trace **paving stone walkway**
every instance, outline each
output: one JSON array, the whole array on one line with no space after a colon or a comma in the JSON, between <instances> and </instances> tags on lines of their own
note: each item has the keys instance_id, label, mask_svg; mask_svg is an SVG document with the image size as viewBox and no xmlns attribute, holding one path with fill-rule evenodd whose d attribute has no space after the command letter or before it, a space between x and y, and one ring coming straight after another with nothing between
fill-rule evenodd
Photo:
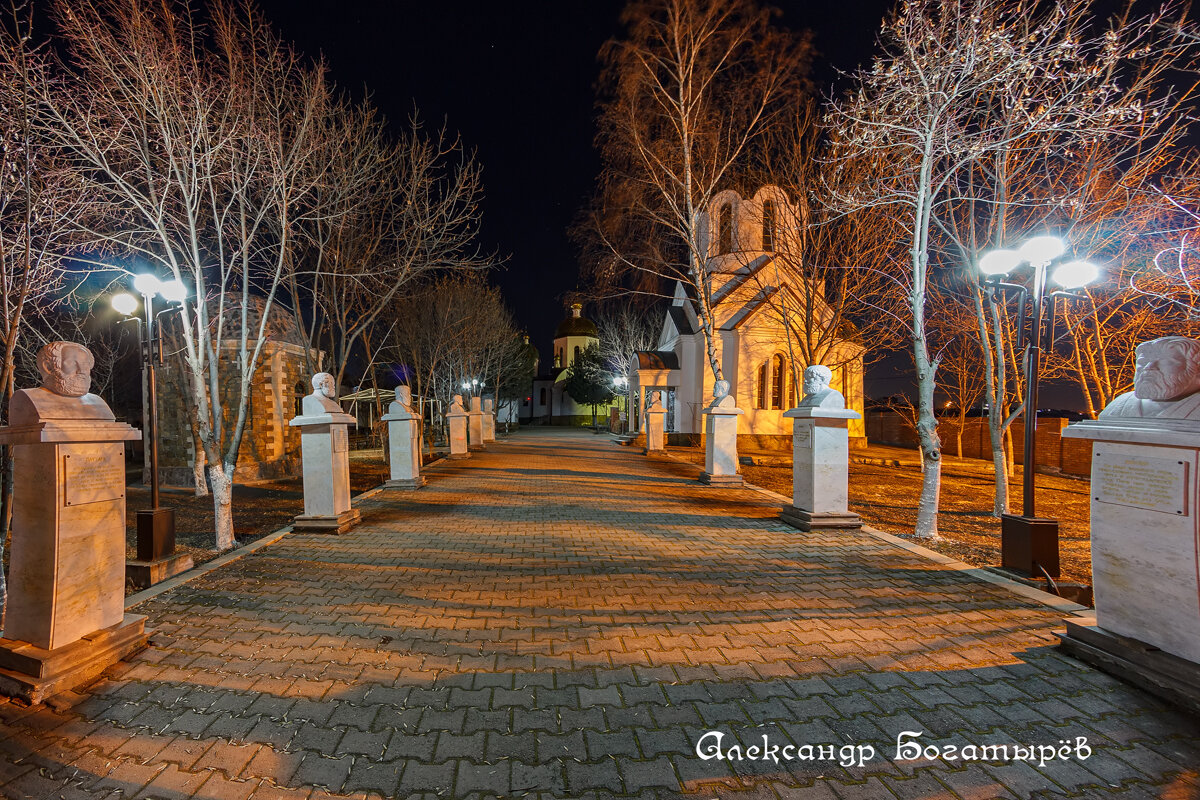
<instances>
[{"instance_id":1,"label":"paving stone walkway","mask_svg":"<svg viewBox=\"0 0 1200 800\"><path fill-rule=\"evenodd\" d=\"M532 430L518 434L465 462L442 462L420 492L385 491L360 502L365 522L345 537L292 535L136 607L156 630L150 649L112 670L73 707L59 711L0 702L0 795L9 798L223 798L553 796L797 798L1200 797L1200 723L1054 649L1059 614L863 533L799 534L777 522L778 502L753 490L701 487L694 466L644 457L585 432ZM921 759L897 759L897 736L920 731ZM718 737L725 757L734 744L754 760L709 759Z\"/></svg>"}]
</instances>

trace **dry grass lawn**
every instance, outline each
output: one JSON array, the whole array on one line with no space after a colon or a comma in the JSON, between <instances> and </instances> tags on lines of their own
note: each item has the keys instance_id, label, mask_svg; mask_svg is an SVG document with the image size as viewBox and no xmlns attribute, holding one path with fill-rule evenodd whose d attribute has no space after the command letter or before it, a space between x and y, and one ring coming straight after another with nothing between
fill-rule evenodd
<instances>
[{"instance_id":1,"label":"dry grass lawn","mask_svg":"<svg viewBox=\"0 0 1200 800\"><path fill-rule=\"evenodd\" d=\"M922 478L919 466L885 466L851 463L849 474L850 506L869 526L904 537L973 566L998 566L1000 562L1000 519L992 517L993 479L985 461L949 458L944 462L939 521L940 540L932 542L914 537L916 509ZM1091 584L1088 481L1040 474L1036 476L1038 514L1059 519L1061 579ZM791 465L781 466L742 466L746 481L791 497ZM671 448L672 452L695 463L703 464L703 452L692 448ZM1021 487L1019 474L1010 487L1011 508L1020 511Z\"/></svg>"}]
</instances>

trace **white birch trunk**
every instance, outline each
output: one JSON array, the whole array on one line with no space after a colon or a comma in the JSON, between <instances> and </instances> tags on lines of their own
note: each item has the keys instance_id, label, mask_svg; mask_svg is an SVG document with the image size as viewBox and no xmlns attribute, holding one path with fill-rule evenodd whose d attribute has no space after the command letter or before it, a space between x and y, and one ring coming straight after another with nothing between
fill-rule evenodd
<instances>
[{"instance_id":1,"label":"white birch trunk","mask_svg":"<svg viewBox=\"0 0 1200 800\"><path fill-rule=\"evenodd\" d=\"M208 468L209 478L211 482L214 507L215 548L219 553L234 548L234 529L232 515L232 480L234 465L211 464Z\"/></svg>"}]
</instances>

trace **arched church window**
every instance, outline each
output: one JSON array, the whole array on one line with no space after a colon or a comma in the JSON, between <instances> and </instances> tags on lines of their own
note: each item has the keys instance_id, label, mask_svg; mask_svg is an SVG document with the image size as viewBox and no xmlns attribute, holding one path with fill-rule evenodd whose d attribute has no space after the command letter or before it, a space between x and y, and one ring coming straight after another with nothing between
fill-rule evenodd
<instances>
[{"instance_id":1,"label":"arched church window","mask_svg":"<svg viewBox=\"0 0 1200 800\"><path fill-rule=\"evenodd\" d=\"M574 347L573 359L573 363L578 361L581 353L581 349L578 345Z\"/></svg>"},{"instance_id":2,"label":"arched church window","mask_svg":"<svg viewBox=\"0 0 1200 800\"><path fill-rule=\"evenodd\" d=\"M732 252L733 246L732 206L731 203L725 203L720 208L718 212L718 255L728 254Z\"/></svg>"},{"instance_id":3,"label":"arched church window","mask_svg":"<svg viewBox=\"0 0 1200 800\"><path fill-rule=\"evenodd\" d=\"M760 409L767 409L768 364L764 361L758 368L757 378L756 407Z\"/></svg>"},{"instance_id":4,"label":"arched church window","mask_svg":"<svg viewBox=\"0 0 1200 800\"><path fill-rule=\"evenodd\" d=\"M295 387L294 407L296 416L302 415L303 400L307 393L305 385L303 382L298 382Z\"/></svg>"},{"instance_id":5,"label":"arched church window","mask_svg":"<svg viewBox=\"0 0 1200 800\"><path fill-rule=\"evenodd\" d=\"M784 386L786 377L785 366L785 360L783 354L775 354L771 360L771 408L776 409L782 408L784 396Z\"/></svg>"},{"instance_id":6,"label":"arched church window","mask_svg":"<svg viewBox=\"0 0 1200 800\"><path fill-rule=\"evenodd\" d=\"M544 387L539 390L539 405L546 406L547 400L547 391Z\"/></svg>"},{"instance_id":7,"label":"arched church window","mask_svg":"<svg viewBox=\"0 0 1200 800\"><path fill-rule=\"evenodd\" d=\"M767 252L775 252L776 226L776 221L775 206L772 201L768 200L762 204L762 249Z\"/></svg>"}]
</instances>

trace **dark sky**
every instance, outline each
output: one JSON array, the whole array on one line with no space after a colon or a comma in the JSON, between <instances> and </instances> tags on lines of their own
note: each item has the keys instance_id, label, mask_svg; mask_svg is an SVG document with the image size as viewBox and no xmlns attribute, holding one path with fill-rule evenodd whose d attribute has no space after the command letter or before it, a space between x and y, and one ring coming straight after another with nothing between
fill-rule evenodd
<instances>
[{"instance_id":1,"label":"dark sky","mask_svg":"<svg viewBox=\"0 0 1200 800\"><path fill-rule=\"evenodd\" d=\"M494 277L510 307L546 358L554 328L564 314L563 295L578 286L577 254L565 230L592 190L600 165L592 147L596 56L603 42L620 33L618 17L624 3L617 0L492 0L488 2L390 0L309 1L259 0L284 37L310 55L325 54L337 83L356 91L366 84L386 116L401 124L415 105L430 124L445 119L477 153L484 168L486 192L481 244L509 257L507 267ZM847 69L868 58L888 1L848 0L839 3L786 0L779 3L787 25L812 29L822 56L815 77L825 82L834 74L832 66Z\"/></svg>"}]
</instances>

